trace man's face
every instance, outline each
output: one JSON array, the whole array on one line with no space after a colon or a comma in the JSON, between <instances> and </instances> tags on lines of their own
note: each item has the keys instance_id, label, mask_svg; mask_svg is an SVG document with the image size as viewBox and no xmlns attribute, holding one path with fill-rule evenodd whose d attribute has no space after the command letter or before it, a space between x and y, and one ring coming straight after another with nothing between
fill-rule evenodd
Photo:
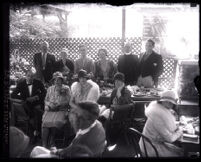
<instances>
[{"instance_id":1,"label":"man's face","mask_svg":"<svg viewBox=\"0 0 201 162\"><path fill-rule=\"evenodd\" d=\"M152 43L148 41L147 41L145 46L146 52L152 52L152 51L154 47Z\"/></svg>"},{"instance_id":2,"label":"man's face","mask_svg":"<svg viewBox=\"0 0 201 162\"><path fill-rule=\"evenodd\" d=\"M80 46L79 51L81 55L81 56L85 57L87 55L86 52L86 47L84 46Z\"/></svg>"},{"instance_id":3,"label":"man's face","mask_svg":"<svg viewBox=\"0 0 201 162\"><path fill-rule=\"evenodd\" d=\"M84 114L82 109L78 107L72 109L71 110L68 117L69 117L69 120L74 130L77 131L78 129L82 129L83 124L84 126L85 119L83 114Z\"/></svg>"},{"instance_id":4,"label":"man's face","mask_svg":"<svg viewBox=\"0 0 201 162\"><path fill-rule=\"evenodd\" d=\"M26 78L27 82L29 83L33 81L33 74L30 70L28 73L27 71Z\"/></svg>"},{"instance_id":5,"label":"man's face","mask_svg":"<svg viewBox=\"0 0 201 162\"><path fill-rule=\"evenodd\" d=\"M131 51L131 45L130 44L126 44L124 47L124 52L126 53L130 53Z\"/></svg>"},{"instance_id":6,"label":"man's face","mask_svg":"<svg viewBox=\"0 0 201 162\"><path fill-rule=\"evenodd\" d=\"M41 51L44 53L46 53L48 49L48 43L47 42L43 42L41 45Z\"/></svg>"}]
</instances>

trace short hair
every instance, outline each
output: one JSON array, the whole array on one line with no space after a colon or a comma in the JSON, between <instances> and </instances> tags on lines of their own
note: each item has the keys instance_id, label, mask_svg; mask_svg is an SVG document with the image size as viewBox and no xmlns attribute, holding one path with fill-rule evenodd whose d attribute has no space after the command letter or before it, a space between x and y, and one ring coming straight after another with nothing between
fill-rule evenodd
<instances>
[{"instance_id":1,"label":"short hair","mask_svg":"<svg viewBox=\"0 0 201 162\"><path fill-rule=\"evenodd\" d=\"M124 43L124 47L128 45L131 47L132 47L132 43L127 41Z\"/></svg>"},{"instance_id":2,"label":"short hair","mask_svg":"<svg viewBox=\"0 0 201 162\"><path fill-rule=\"evenodd\" d=\"M49 43L47 41L43 41L40 45L42 46L44 43L47 44L47 48L49 48Z\"/></svg>"},{"instance_id":3,"label":"short hair","mask_svg":"<svg viewBox=\"0 0 201 162\"><path fill-rule=\"evenodd\" d=\"M118 72L114 75L114 81L117 80L119 80L123 82L125 81L125 75L123 73L119 72Z\"/></svg>"},{"instance_id":4,"label":"short hair","mask_svg":"<svg viewBox=\"0 0 201 162\"><path fill-rule=\"evenodd\" d=\"M68 48L62 48L61 52L65 52L68 53L69 52Z\"/></svg>"},{"instance_id":5,"label":"short hair","mask_svg":"<svg viewBox=\"0 0 201 162\"><path fill-rule=\"evenodd\" d=\"M99 52L102 51L104 52L107 57L108 55L108 53L106 49L105 48L101 48L98 50L98 54L99 56Z\"/></svg>"},{"instance_id":6,"label":"short hair","mask_svg":"<svg viewBox=\"0 0 201 162\"><path fill-rule=\"evenodd\" d=\"M151 39L149 39L146 41L152 43L153 47L155 46L155 42Z\"/></svg>"},{"instance_id":7,"label":"short hair","mask_svg":"<svg viewBox=\"0 0 201 162\"><path fill-rule=\"evenodd\" d=\"M83 102L79 102L78 105L80 108L88 112L84 115L86 115L85 117L92 122L94 122L97 118L98 120L100 110L99 109L98 104L94 102L90 101L81 101Z\"/></svg>"},{"instance_id":8,"label":"short hair","mask_svg":"<svg viewBox=\"0 0 201 162\"><path fill-rule=\"evenodd\" d=\"M80 44L79 46L79 50L81 47L87 48L87 45L85 44Z\"/></svg>"},{"instance_id":9,"label":"short hair","mask_svg":"<svg viewBox=\"0 0 201 162\"><path fill-rule=\"evenodd\" d=\"M36 69L33 67L28 67L25 71L25 73L26 75L31 72L33 75L36 74Z\"/></svg>"}]
</instances>

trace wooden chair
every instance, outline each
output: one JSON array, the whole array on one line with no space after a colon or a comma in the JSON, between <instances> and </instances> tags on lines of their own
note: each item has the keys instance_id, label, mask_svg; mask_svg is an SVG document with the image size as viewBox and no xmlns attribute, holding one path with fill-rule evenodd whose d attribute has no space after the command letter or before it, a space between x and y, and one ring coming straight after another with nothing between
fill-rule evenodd
<instances>
[{"instance_id":1,"label":"wooden chair","mask_svg":"<svg viewBox=\"0 0 201 162\"><path fill-rule=\"evenodd\" d=\"M11 113L11 125L15 126L20 129L24 131L25 134L29 134L29 118L26 113L23 106L23 102L22 100L14 99L10 99Z\"/></svg>"},{"instance_id":2,"label":"wooden chair","mask_svg":"<svg viewBox=\"0 0 201 162\"><path fill-rule=\"evenodd\" d=\"M112 111L110 111L109 119L108 122L106 131L109 130L113 129L114 127L114 130L116 126L121 128L121 132L120 130L119 134L122 134L126 142L127 143L128 143L126 133L125 133L128 128L131 127L132 127L133 123L133 115L134 115L133 113L135 108L135 104L133 103L125 105L124 106L123 104L121 108L114 111L114 114L112 118ZM108 142L110 143L110 141L108 138ZM111 136L110 138L112 138Z\"/></svg>"},{"instance_id":3,"label":"wooden chair","mask_svg":"<svg viewBox=\"0 0 201 162\"><path fill-rule=\"evenodd\" d=\"M156 157L160 157L159 156L158 152L156 148L152 143L150 139L137 130L133 128L129 128L127 133L128 133L129 144L132 145L133 149L134 149L135 157L139 158L140 157L149 157L149 155L148 155L145 141L149 143L152 147L155 152L156 156ZM141 137L142 139L142 140L144 148L145 153L142 153L141 148L140 150L139 141Z\"/></svg>"}]
</instances>

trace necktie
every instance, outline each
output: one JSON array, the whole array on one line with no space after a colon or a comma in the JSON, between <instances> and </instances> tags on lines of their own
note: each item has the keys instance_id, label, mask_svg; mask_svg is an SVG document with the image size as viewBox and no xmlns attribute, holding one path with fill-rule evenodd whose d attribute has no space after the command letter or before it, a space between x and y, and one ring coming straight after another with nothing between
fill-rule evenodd
<instances>
[{"instance_id":1,"label":"necktie","mask_svg":"<svg viewBox=\"0 0 201 162\"><path fill-rule=\"evenodd\" d=\"M43 65L43 69L45 66L45 62L46 54L43 54L42 59Z\"/></svg>"}]
</instances>

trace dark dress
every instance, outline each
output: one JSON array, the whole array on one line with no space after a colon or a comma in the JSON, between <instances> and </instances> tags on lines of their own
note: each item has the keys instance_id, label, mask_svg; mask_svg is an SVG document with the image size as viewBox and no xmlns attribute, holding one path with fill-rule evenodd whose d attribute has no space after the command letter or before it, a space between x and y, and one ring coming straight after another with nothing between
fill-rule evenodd
<instances>
[{"instance_id":1,"label":"dark dress","mask_svg":"<svg viewBox=\"0 0 201 162\"><path fill-rule=\"evenodd\" d=\"M112 83L113 81L114 74L117 72L117 68L115 64L112 60L108 60L108 65L104 73L103 69L102 71L101 64L101 62L99 61L95 62L95 76L96 80L98 77L100 80L104 80L104 75L108 77L108 82Z\"/></svg>"},{"instance_id":2,"label":"dark dress","mask_svg":"<svg viewBox=\"0 0 201 162\"><path fill-rule=\"evenodd\" d=\"M74 64L73 60L67 58L66 61L65 65L69 68L71 74L72 73L73 75L74 71ZM64 72L63 71L64 65L62 60L61 59L57 61L56 60L56 65L55 68L56 66L56 71Z\"/></svg>"},{"instance_id":3,"label":"dark dress","mask_svg":"<svg viewBox=\"0 0 201 162\"><path fill-rule=\"evenodd\" d=\"M133 85L137 82L138 74L138 66L139 62L138 57L139 56L130 54L128 55L121 55L118 60L118 71L124 74L125 76L125 84L128 85Z\"/></svg>"},{"instance_id":4,"label":"dark dress","mask_svg":"<svg viewBox=\"0 0 201 162\"><path fill-rule=\"evenodd\" d=\"M123 109L114 112L113 119L113 124L109 123L112 121L109 121L106 125L106 134L108 142L108 143L113 144L118 143L116 142L121 142L125 140L124 137L124 125L122 125L123 121L125 121L127 118L130 112L126 109L121 108ZM121 89L121 95L118 99L117 96L117 89L115 89L112 91L111 98L111 103L109 104L113 104L115 102L119 105L126 105L131 103L132 101L131 97L131 93L126 87L123 87L122 91Z\"/></svg>"}]
</instances>

